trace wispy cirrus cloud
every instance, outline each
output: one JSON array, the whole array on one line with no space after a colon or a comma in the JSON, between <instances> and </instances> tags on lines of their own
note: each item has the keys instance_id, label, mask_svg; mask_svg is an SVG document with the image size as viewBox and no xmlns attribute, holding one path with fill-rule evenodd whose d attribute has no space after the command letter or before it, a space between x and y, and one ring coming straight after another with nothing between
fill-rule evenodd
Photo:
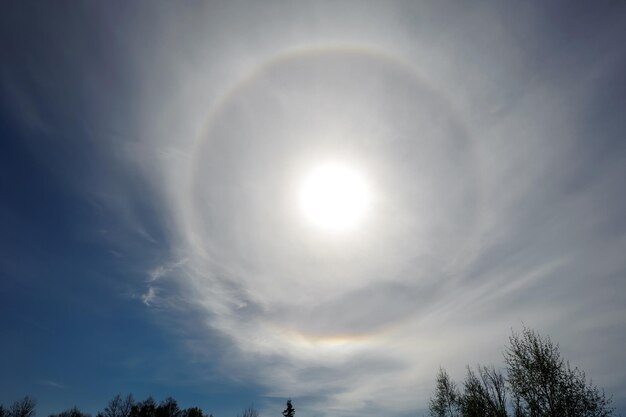
<instances>
[{"instance_id":1,"label":"wispy cirrus cloud","mask_svg":"<svg viewBox=\"0 0 626 417\"><path fill-rule=\"evenodd\" d=\"M216 363L228 377L263 387L268 399L262 414L276 414L274 397L293 397L303 412L332 416L406 414L424 407L440 364L460 378L467 363L501 363L501 352L511 328L525 323L561 341L573 361L613 392L623 393L626 374L613 365L623 360L625 298L624 276L625 153L622 121L624 52L620 42L626 16L590 6L498 3L465 4L378 2L300 4L292 7L268 2L248 5L208 3L199 7L152 5L149 27L129 25L123 38L150 42L119 42L117 57L134 73L127 116L103 124L133 126L120 135L103 135L102 153L122 170L107 168L103 187L93 187L92 198L120 216L120 224L149 247L165 247L152 268L140 268L143 283L135 298L163 314L189 312L175 330L196 362ZM293 200L298 182L310 166L330 158L348 161L365 173L373 191L373 208L360 229L340 237L324 234L307 224ZM105 95L96 81L93 88Z\"/></svg>"},{"instance_id":2,"label":"wispy cirrus cloud","mask_svg":"<svg viewBox=\"0 0 626 417\"><path fill-rule=\"evenodd\" d=\"M65 389L66 385L63 384L52 380L40 380L36 382L38 383L37 384L53 388L60 389Z\"/></svg>"},{"instance_id":3,"label":"wispy cirrus cloud","mask_svg":"<svg viewBox=\"0 0 626 417\"><path fill-rule=\"evenodd\" d=\"M623 385L624 377L608 365L620 361L620 351L608 349L606 359L582 355L594 342L578 336L583 320L616 335L606 316L625 312L624 299L615 292L622 287L624 236L621 216L624 164L623 148L610 155L597 146L613 147L623 129L614 110L597 101L610 88L621 67L618 46L601 51L593 48L613 36L616 20L604 26L572 9L572 19L588 19L590 37L564 45L562 32L546 27L549 12L538 5L520 6L521 23L501 5L465 7L425 3L415 8L400 4L379 6L370 3L341 25L347 10L320 5L316 30L266 30L280 26L270 12L263 21L251 21L252 11L229 10L246 29L231 42L208 50L224 59L218 67L186 66L176 52L162 56L174 79L185 79L184 87L146 121L147 131L172 133L149 135L152 147L177 150L175 156L155 160L146 173L161 184L165 211L169 213L170 245L187 259L175 278L181 293L206 325L207 340L219 333L236 349L220 358L233 373L266 386L267 396L302 397L301 408L333 415L404 413L425 405L439 364L461 377L466 363L501 363L501 351L511 328L525 323L573 347L571 353L608 384ZM372 215L354 235L333 240L303 225L290 200L295 182L309 164L328 156L348 159L362 169L372 181L376 202ZM304 12L298 8L280 15L283 22L299 22ZM237 42L256 32L256 50ZM600 118L609 124L603 131L593 130ZM571 64L582 60L590 63L582 69ZM193 35L201 39L205 33L199 26ZM566 21L562 29L576 36Z\"/></svg>"}]
</instances>

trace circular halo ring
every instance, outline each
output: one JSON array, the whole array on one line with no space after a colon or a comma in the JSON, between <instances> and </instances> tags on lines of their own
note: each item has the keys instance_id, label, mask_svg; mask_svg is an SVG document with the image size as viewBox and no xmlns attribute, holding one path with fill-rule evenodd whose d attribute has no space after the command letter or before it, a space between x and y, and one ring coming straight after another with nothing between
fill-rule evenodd
<instances>
[{"instance_id":1,"label":"circular halo ring","mask_svg":"<svg viewBox=\"0 0 626 417\"><path fill-rule=\"evenodd\" d=\"M193 191L196 187L198 179L197 172L201 163L202 149L211 138L210 133L215 123L219 118L224 108L247 88L273 69L296 60L314 57L323 57L333 54L344 54L379 61L409 75L420 88L428 91L438 98L439 103L448 114L451 120L466 133L465 125L458 116L451 103L443 92L433 87L412 64L389 53L373 48L357 45L332 45L327 47L322 46L300 47L284 51L275 55L263 62L241 79L225 89L224 93L217 98L209 110L206 121L199 134L195 139L191 149L191 160L188 167L186 189L187 200L191 203L186 205L190 210L184 217L184 232L195 248L200 249L203 257L210 260L210 252L206 246L206 242L194 227L197 223L199 214L193 202ZM399 319L375 329L357 331L344 337L362 337L366 338L400 325L403 319ZM299 332L303 337L323 338L329 335L317 335L301 330L292 330ZM290 327L284 324L271 323L284 329ZM464 138L471 142L471 137L465 133ZM473 151L472 142L467 150ZM471 235L466 241L472 241ZM479 186L476 191L481 191Z\"/></svg>"}]
</instances>

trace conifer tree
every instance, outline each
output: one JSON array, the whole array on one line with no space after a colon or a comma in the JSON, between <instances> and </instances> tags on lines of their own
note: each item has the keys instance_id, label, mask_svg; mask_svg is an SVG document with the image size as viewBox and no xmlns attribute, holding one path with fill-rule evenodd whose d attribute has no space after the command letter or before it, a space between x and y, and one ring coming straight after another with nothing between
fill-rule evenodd
<instances>
[{"instance_id":1,"label":"conifer tree","mask_svg":"<svg viewBox=\"0 0 626 417\"><path fill-rule=\"evenodd\" d=\"M285 417L295 417L295 409L292 405L291 399L289 399L286 404L287 408L282 412L282 415Z\"/></svg>"}]
</instances>

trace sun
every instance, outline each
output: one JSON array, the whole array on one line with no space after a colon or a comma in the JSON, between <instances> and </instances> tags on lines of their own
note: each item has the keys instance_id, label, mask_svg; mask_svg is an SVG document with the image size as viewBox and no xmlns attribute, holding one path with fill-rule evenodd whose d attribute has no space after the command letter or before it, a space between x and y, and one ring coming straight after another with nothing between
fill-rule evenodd
<instances>
[{"instance_id":1,"label":"sun","mask_svg":"<svg viewBox=\"0 0 626 417\"><path fill-rule=\"evenodd\" d=\"M299 203L306 219L318 228L331 232L342 232L352 229L362 221L370 206L370 191L366 180L359 172L347 164L335 161L319 164L305 176L299 188Z\"/></svg>"}]
</instances>

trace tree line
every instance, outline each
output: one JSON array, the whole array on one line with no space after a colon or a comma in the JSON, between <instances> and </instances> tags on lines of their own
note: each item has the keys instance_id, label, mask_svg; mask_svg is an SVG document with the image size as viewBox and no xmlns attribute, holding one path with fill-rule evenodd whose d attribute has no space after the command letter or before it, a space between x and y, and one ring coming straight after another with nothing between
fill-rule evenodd
<instances>
[{"instance_id":1,"label":"tree line","mask_svg":"<svg viewBox=\"0 0 626 417\"><path fill-rule=\"evenodd\" d=\"M110 400L104 410L97 413L95 417L213 417L211 413L207 414L199 407L192 407L181 409L175 399L169 397L158 403L151 397L143 401L136 401L131 393L124 397L118 394ZM28 396L16 401L10 406L6 408L0 404L0 417L35 417L35 410L36 404L35 400ZM83 412L75 406L57 414L52 414L48 417L92 417L87 413ZM258 417L259 413L254 407L250 406L243 410L237 417ZM295 417L295 410L290 399L286 404L286 409L282 412L283 417Z\"/></svg>"},{"instance_id":2,"label":"tree line","mask_svg":"<svg viewBox=\"0 0 626 417\"><path fill-rule=\"evenodd\" d=\"M611 399L588 379L583 371L570 366L569 362L562 358L557 344L529 328L524 328L521 333L512 332L504 352L504 369L479 365L474 369L468 366L465 379L459 387L442 367L436 378L435 390L429 401L429 417L611 417L615 415ZM151 396L143 401L136 401L131 394L124 397L117 395L95 417L214 417L197 407L181 409L173 398L169 397L157 404ZM35 401L28 396L6 408L0 405L0 417L35 417ZM48 417L92 417L74 407ZM236 417L259 417L258 411L252 407L248 407ZM295 417L295 409L289 399L282 417Z\"/></svg>"},{"instance_id":3,"label":"tree line","mask_svg":"<svg viewBox=\"0 0 626 417\"><path fill-rule=\"evenodd\" d=\"M475 370L468 366L465 379L459 387L444 369L440 368L436 381L436 387L429 403L430 417L607 417L614 416L615 411L611 406L611 398L593 384L583 372L561 357L558 345L553 343L549 337L543 337L532 329L524 328L521 333L512 332L504 352L505 371L493 367L478 365Z\"/></svg>"}]
</instances>

